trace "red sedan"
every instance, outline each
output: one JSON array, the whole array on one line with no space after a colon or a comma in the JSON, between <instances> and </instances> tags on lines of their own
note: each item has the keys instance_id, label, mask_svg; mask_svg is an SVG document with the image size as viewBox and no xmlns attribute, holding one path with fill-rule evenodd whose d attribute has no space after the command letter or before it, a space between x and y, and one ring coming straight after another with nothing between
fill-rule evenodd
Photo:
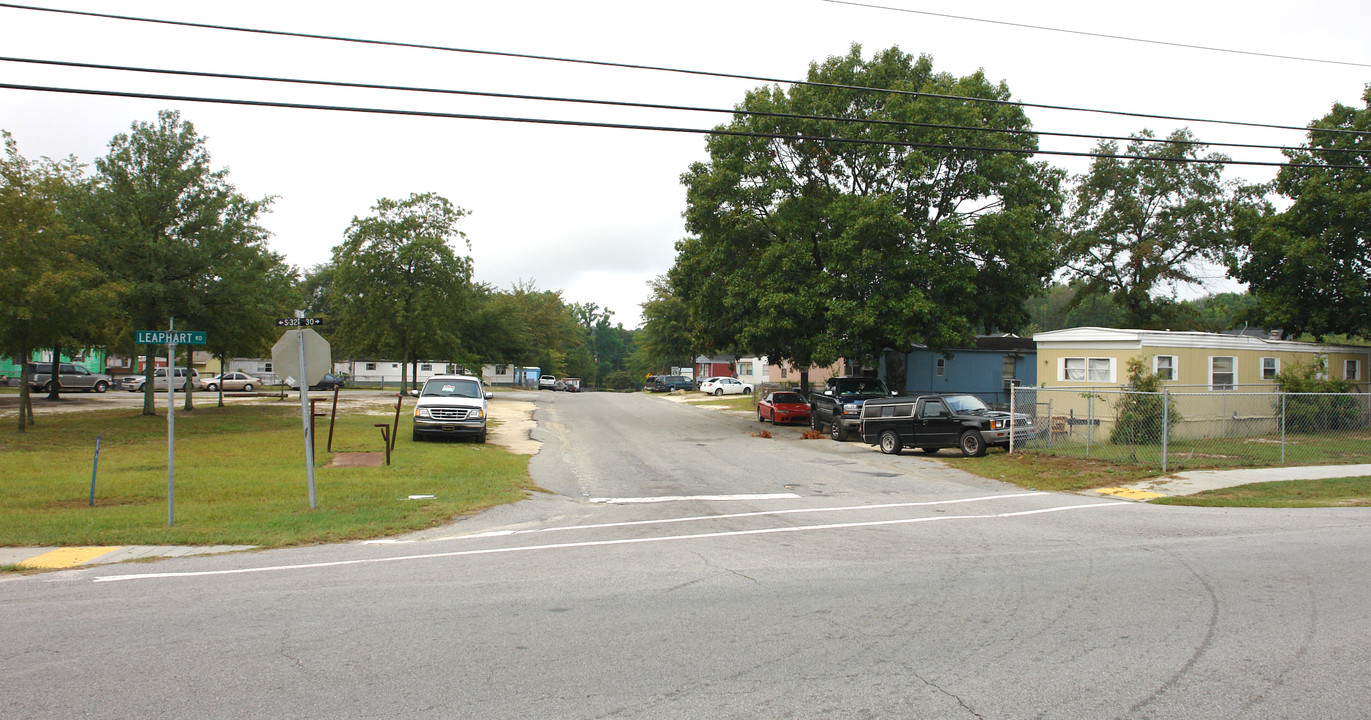
<instances>
[{"instance_id":1,"label":"red sedan","mask_svg":"<svg viewBox=\"0 0 1371 720\"><path fill-rule=\"evenodd\" d=\"M796 392L790 391L778 391L770 393L758 402L757 411L757 418L760 423L769 420L774 424L797 422L809 424L811 411L808 403L803 396Z\"/></svg>"}]
</instances>

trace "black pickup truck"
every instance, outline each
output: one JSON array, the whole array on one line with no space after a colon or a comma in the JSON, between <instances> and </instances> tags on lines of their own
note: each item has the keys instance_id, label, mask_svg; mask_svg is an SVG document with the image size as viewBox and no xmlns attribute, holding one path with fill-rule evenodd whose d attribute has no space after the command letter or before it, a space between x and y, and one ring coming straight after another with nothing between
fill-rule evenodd
<instances>
[{"instance_id":1,"label":"black pickup truck","mask_svg":"<svg viewBox=\"0 0 1371 720\"><path fill-rule=\"evenodd\" d=\"M823 389L810 393L811 429L822 431L825 425L829 426L832 439L843 442L847 439L849 432L858 429L863 404L870 399L890 397L891 393L880 379L867 377L834 377L827 380Z\"/></svg>"},{"instance_id":2,"label":"black pickup truck","mask_svg":"<svg viewBox=\"0 0 1371 720\"><path fill-rule=\"evenodd\" d=\"M904 447L918 447L922 452L931 454L943 448L958 447L965 456L977 457L985 454L988 446L1009 447L1011 431L1017 444L1032 437L1035 430L1031 416L992 410L975 395L956 394L913 397L893 397L865 402L861 413L860 432L865 443L878 445L885 454L899 454Z\"/></svg>"}]
</instances>

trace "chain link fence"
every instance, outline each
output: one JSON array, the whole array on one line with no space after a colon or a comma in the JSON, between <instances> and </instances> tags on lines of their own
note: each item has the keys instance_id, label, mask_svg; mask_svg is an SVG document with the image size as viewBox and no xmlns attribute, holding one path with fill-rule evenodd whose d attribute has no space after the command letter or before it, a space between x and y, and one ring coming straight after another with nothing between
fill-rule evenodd
<instances>
[{"instance_id":1,"label":"chain link fence","mask_svg":"<svg viewBox=\"0 0 1371 720\"><path fill-rule=\"evenodd\" d=\"M1032 416L1036 432L1015 438L1015 450L1153 466L1165 472L1185 469L1320 464L1371 463L1371 393L1319 394L1271 392L1139 392L1123 389L1077 389L1016 387L1012 397L1012 412Z\"/></svg>"}]
</instances>

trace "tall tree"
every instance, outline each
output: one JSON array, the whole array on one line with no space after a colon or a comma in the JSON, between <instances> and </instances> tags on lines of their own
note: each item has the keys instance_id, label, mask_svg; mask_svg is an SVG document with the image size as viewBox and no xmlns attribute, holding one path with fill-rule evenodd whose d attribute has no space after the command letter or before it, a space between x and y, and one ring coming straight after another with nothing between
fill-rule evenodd
<instances>
[{"instance_id":1,"label":"tall tree","mask_svg":"<svg viewBox=\"0 0 1371 720\"><path fill-rule=\"evenodd\" d=\"M1278 213L1270 206L1241 209L1236 220L1239 247L1229 261L1235 277L1247 283L1259 302L1258 312L1269 326L1283 328L1287 336L1309 333L1319 338L1331 334L1371 336L1371 171L1371 85L1367 86L1360 109L1337 104L1322 118L1311 123L1308 141L1299 151L1285 151L1290 163L1279 171L1274 190L1291 201L1288 208Z\"/></svg>"},{"instance_id":2,"label":"tall tree","mask_svg":"<svg viewBox=\"0 0 1371 720\"><path fill-rule=\"evenodd\" d=\"M206 350L221 360L220 367L226 369L228 357L266 355L280 334L273 320L279 317L289 317L292 310L300 305L300 296L295 269L287 264L281 256L267 249L264 235L255 241L236 246L216 263L216 274L206 286L205 315L189 318L191 325L207 333ZM218 388L218 404L222 408L224 388L221 382Z\"/></svg>"},{"instance_id":3,"label":"tall tree","mask_svg":"<svg viewBox=\"0 0 1371 720\"><path fill-rule=\"evenodd\" d=\"M934 72L930 57L914 58L892 47L866 61L855 44L849 54L811 66L807 80L819 85L759 88L747 94L733 120L708 139L710 161L693 165L682 179L687 188L686 226L691 235L677 244L677 262L669 273L672 289L690 308L690 328L701 350L733 349L763 355L804 368L845 357L858 362L873 362L883 347L906 347L916 342L942 348L966 341L981 327L1014 328L1026 321L1020 299L1041 289L1054 265L1047 230L1059 205L1060 172L1027 159L1037 147L1028 120L1004 84L992 84L980 73L961 78ZM991 102L951 99L934 95L980 98Z\"/></svg>"},{"instance_id":4,"label":"tall tree","mask_svg":"<svg viewBox=\"0 0 1371 720\"><path fill-rule=\"evenodd\" d=\"M247 246L255 246L266 234L258 224L258 217L269 209L272 199L248 200L228 182L228 169L213 169L204 138L175 111L160 111L156 123L134 123L130 133L117 135L110 142L108 154L95 162L97 171L92 198L84 214L84 228L101 246L99 256L108 274L125 285L120 305L133 329L160 329L177 317L184 329L188 320L208 317L221 261ZM144 346L145 374L143 414L154 415L153 376L157 346Z\"/></svg>"},{"instance_id":5,"label":"tall tree","mask_svg":"<svg viewBox=\"0 0 1371 720\"><path fill-rule=\"evenodd\" d=\"M1203 158L1216 164L1198 163L1203 149L1186 130L1179 130L1160 143L1150 131L1142 131L1129 145L1127 154L1145 159L1120 159L1116 142L1101 142L1089 171L1078 177L1071 204L1061 253L1069 276L1084 283L1078 300L1094 296L1110 296L1125 311L1122 320L1129 327L1146 328L1170 327L1175 303L1156 295L1161 288L1202 283L1205 268L1222 266L1231 235L1230 212L1240 195L1235 184L1222 181L1224 155L1210 154Z\"/></svg>"},{"instance_id":6,"label":"tall tree","mask_svg":"<svg viewBox=\"0 0 1371 720\"><path fill-rule=\"evenodd\" d=\"M460 240L469 251L471 245L456 224L468 212L433 193L416 193L403 200L379 199L369 217L352 219L343 243L333 248L333 301L340 312L338 336L355 352L398 357L402 363L402 387L411 380L407 366L423 358L454 358L460 351L461 325L472 295L472 265L470 257L458 255L452 244Z\"/></svg>"},{"instance_id":7,"label":"tall tree","mask_svg":"<svg viewBox=\"0 0 1371 720\"><path fill-rule=\"evenodd\" d=\"M53 359L53 386L56 390L61 347L81 347L102 344L110 338L111 312L120 288L109 282L92 260L100 253L88 237L74 233L69 220L70 204L85 189L75 160L31 162L21 155L11 134L4 132L5 155L0 160L0 352L13 358L22 367L18 429L21 433L32 419L28 362L34 350L46 346L60 349Z\"/></svg>"},{"instance_id":8,"label":"tall tree","mask_svg":"<svg viewBox=\"0 0 1371 720\"><path fill-rule=\"evenodd\" d=\"M664 275L649 281L651 296L640 305L643 326L638 344L639 351L644 357L648 369L657 370L666 367L691 364L693 345L689 326L690 310L671 288L669 277Z\"/></svg>"}]
</instances>

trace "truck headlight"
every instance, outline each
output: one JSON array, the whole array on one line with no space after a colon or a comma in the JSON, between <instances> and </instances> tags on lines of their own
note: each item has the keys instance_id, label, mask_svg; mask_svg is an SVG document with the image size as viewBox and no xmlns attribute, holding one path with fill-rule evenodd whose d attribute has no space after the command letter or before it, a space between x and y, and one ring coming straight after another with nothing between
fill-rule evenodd
<instances>
[{"instance_id":1,"label":"truck headlight","mask_svg":"<svg viewBox=\"0 0 1371 720\"><path fill-rule=\"evenodd\" d=\"M843 404L843 413L855 415L860 413L861 408L858 404Z\"/></svg>"},{"instance_id":2,"label":"truck headlight","mask_svg":"<svg viewBox=\"0 0 1371 720\"><path fill-rule=\"evenodd\" d=\"M416 407L414 413L414 418L429 418L429 412L428 408L424 407Z\"/></svg>"},{"instance_id":3,"label":"truck headlight","mask_svg":"<svg viewBox=\"0 0 1371 720\"><path fill-rule=\"evenodd\" d=\"M997 430L1002 429L1006 427L1008 421L999 419L993 419L990 426L992 430Z\"/></svg>"}]
</instances>

